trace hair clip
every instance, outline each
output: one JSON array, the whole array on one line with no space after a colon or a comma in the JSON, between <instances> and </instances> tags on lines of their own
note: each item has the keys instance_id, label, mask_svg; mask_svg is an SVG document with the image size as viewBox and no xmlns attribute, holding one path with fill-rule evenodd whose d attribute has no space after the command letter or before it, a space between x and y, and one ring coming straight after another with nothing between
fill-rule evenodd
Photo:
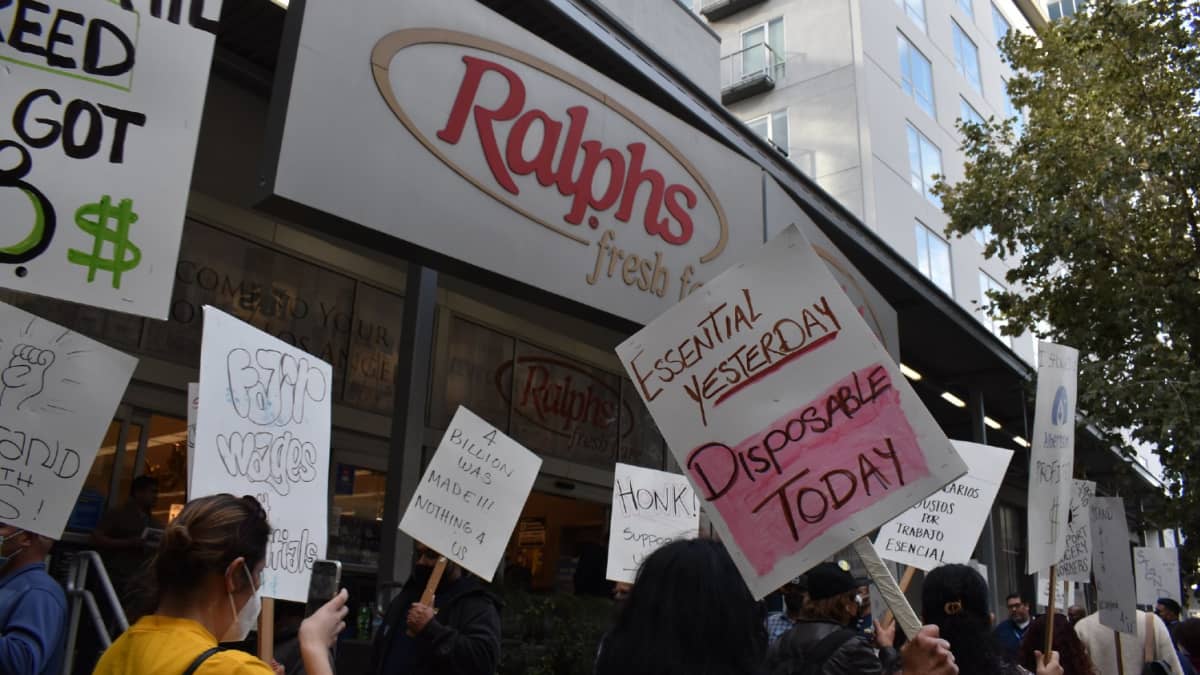
<instances>
[{"instance_id":1,"label":"hair clip","mask_svg":"<svg viewBox=\"0 0 1200 675\"><path fill-rule=\"evenodd\" d=\"M956 600L945 603L944 608L945 615L952 616L961 613L963 606L961 601Z\"/></svg>"}]
</instances>

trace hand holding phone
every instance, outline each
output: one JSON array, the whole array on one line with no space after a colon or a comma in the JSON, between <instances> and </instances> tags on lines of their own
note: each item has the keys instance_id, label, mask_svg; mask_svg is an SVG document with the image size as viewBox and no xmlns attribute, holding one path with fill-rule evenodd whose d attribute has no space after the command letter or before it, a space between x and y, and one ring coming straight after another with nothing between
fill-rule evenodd
<instances>
[{"instance_id":1,"label":"hand holding phone","mask_svg":"<svg viewBox=\"0 0 1200 675\"><path fill-rule=\"evenodd\" d=\"M314 561L311 577L305 613L306 617L311 616L334 597L338 592L340 585L341 563L337 561L325 560Z\"/></svg>"}]
</instances>

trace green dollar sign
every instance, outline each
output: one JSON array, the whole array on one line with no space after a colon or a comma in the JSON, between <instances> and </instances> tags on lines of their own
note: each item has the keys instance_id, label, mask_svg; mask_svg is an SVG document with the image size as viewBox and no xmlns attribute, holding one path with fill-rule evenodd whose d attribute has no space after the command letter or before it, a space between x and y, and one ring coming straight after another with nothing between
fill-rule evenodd
<instances>
[{"instance_id":1,"label":"green dollar sign","mask_svg":"<svg viewBox=\"0 0 1200 675\"><path fill-rule=\"evenodd\" d=\"M132 199L122 199L114 210L110 195L104 195L99 202L81 206L75 213L75 223L81 229L95 238L92 253L70 249L67 256L71 263L88 267L88 282L93 283L97 270L109 271L112 276L112 287L119 290L122 273L133 269L139 264L141 256L140 249L129 240L129 226L138 221L138 215L132 211ZM103 257L105 242L112 242L112 258ZM108 221L115 221L115 227L110 229Z\"/></svg>"}]
</instances>

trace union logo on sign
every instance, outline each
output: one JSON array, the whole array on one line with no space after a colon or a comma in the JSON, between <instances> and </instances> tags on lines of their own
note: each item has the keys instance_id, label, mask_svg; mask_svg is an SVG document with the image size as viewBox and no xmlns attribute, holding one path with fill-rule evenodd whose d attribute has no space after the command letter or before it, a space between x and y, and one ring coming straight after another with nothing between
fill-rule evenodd
<instances>
[{"instance_id":1,"label":"union logo on sign","mask_svg":"<svg viewBox=\"0 0 1200 675\"><path fill-rule=\"evenodd\" d=\"M1068 395L1065 386L1060 385L1057 389L1052 405L1051 412L1051 421L1054 426L1061 426L1069 421L1070 411L1070 407Z\"/></svg>"}]
</instances>

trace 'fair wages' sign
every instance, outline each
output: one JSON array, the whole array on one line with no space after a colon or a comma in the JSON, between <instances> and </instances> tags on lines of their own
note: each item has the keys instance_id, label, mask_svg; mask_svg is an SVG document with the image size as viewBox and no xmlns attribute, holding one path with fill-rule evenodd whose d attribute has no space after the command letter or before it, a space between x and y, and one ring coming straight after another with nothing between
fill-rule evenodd
<instances>
[{"instance_id":1,"label":"'fair wages' sign","mask_svg":"<svg viewBox=\"0 0 1200 675\"><path fill-rule=\"evenodd\" d=\"M753 593L759 597L861 537L965 472L964 464L799 230L792 226L743 264L731 268L618 347L617 352L677 459L696 488Z\"/></svg>"},{"instance_id":2,"label":"'fair wages' sign","mask_svg":"<svg viewBox=\"0 0 1200 675\"><path fill-rule=\"evenodd\" d=\"M221 493L255 496L266 510L272 528L262 586L263 596L298 602L306 601L312 564L326 555L332 388L332 366L212 307L205 306L201 360L197 425L190 498Z\"/></svg>"},{"instance_id":3,"label":"'fair wages' sign","mask_svg":"<svg viewBox=\"0 0 1200 675\"><path fill-rule=\"evenodd\" d=\"M400 523L398 528L453 562L490 582L503 557L506 546L534 483L542 462L540 458L461 405L455 414Z\"/></svg>"},{"instance_id":4,"label":"'fair wages' sign","mask_svg":"<svg viewBox=\"0 0 1200 675\"><path fill-rule=\"evenodd\" d=\"M1031 574L1048 568L1063 558L1066 548L1066 539L1072 486L1075 415L1076 408L1078 351L1073 348L1040 341L1039 348L1035 422L1031 447L1028 516L1029 546L1027 572Z\"/></svg>"},{"instance_id":5,"label":"'fair wages' sign","mask_svg":"<svg viewBox=\"0 0 1200 675\"><path fill-rule=\"evenodd\" d=\"M1129 543L1129 533L1122 498L1092 497L1090 511L1093 558L1093 570L1099 609L1099 619L1101 624L1116 631L1133 635L1137 634L1137 625L1134 585L1130 581L1133 576Z\"/></svg>"},{"instance_id":6,"label":"'fair wages' sign","mask_svg":"<svg viewBox=\"0 0 1200 675\"><path fill-rule=\"evenodd\" d=\"M0 523L59 539L138 360L15 307L0 302Z\"/></svg>"},{"instance_id":7,"label":"'fair wages' sign","mask_svg":"<svg viewBox=\"0 0 1200 675\"><path fill-rule=\"evenodd\" d=\"M695 538L699 530L699 498L685 476L626 464L618 463L615 469L607 570L607 578L613 581L633 583L643 560L660 547L674 540Z\"/></svg>"},{"instance_id":8,"label":"'fair wages' sign","mask_svg":"<svg viewBox=\"0 0 1200 675\"><path fill-rule=\"evenodd\" d=\"M954 447L967 466L967 474L926 498L882 527L875 541L875 547L882 558L928 571L940 565L953 563L968 564L1013 454L1011 450L955 440Z\"/></svg>"},{"instance_id":9,"label":"'fair wages' sign","mask_svg":"<svg viewBox=\"0 0 1200 675\"><path fill-rule=\"evenodd\" d=\"M1179 557L1177 548L1149 547L1135 547L1133 551L1137 601L1138 605L1154 607L1158 598L1167 597L1181 603Z\"/></svg>"}]
</instances>

